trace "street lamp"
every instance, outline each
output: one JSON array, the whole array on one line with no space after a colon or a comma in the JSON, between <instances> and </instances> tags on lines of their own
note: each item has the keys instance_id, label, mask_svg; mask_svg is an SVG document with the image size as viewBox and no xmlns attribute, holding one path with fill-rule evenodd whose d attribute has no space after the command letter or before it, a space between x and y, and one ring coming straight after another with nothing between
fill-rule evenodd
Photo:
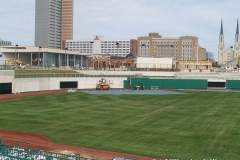
<instances>
[{"instance_id":1,"label":"street lamp","mask_svg":"<svg viewBox=\"0 0 240 160\"><path fill-rule=\"evenodd\" d=\"M199 45L197 42L197 69L199 69L198 61L199 55L198 56L198 51L199 47L198 49Z\"/></svg>"},{"instance_id":2,"label":"street lamp","mask_svg":"<svg viewBox=\"0 0 240 160\"><path fill-rule=\"evenodd\" d=\"M145 44L141 44L141 48L140 49L144 46L145 46ZM141 54L143 55L142 51ZM145 51L144 53L146 54Z\"/></svg>"},{"instance_id":3,"label":"street lamp","mask_svg":"<svg viewBox=\"0 0 240 160\"><path fill-rule=\"evenodd\" d=\"M186 63L186 70L187 68L187 55L185 51L184 55L185 53Z\"/></svg>"},{"instance_id":4,"label":"street lamp","mask_svg":"<svg viewBox=\"0 0 240 160\"><path fill-rule=\"evenodd\" d=\"M119 46L119 42L116 43L117 47L117 60L118 58Z\"/></svg>"},{"instance_id":5,"label":"street lamp","mask_svg":"<svg viewBox=\"0 0 240 160\"><path fill-rule=\"evenodd\" d=\"M231 69L232 67L232 62L231 55L232 55L233 58L234 56L234 51L232 51L233 46L228 47L231 48L231 54L229 52L227 56L227 60L225 60L226 64L226 67L229 66L230 63L229 63L231 60ZM223 56L222 55L222 57L223 57Z\"/></svg>"},{"instance_id":6,"label":"street lamp","mask_svg":"<svg viewBox=\"0 0 240 160\"><path fill-rule=\"evenodd\" d=\"M66 47L65 50L65 66L67 66L67 53L68 47Z\"/></svg>"},{"instance_id":7,"label":"street lamp","mask_svg":"<svg viewBox=\"0 0 240 160\"><path fill-rule=\"evenodd\" d=\"M15 46L15 55L14 66L15 68L16 60L16 47L18 47L17 43Z\"/></svg>"},{"instance_id":8,"label":"street lamp","mask_svg":"<svg viewBox=\"0 0 240 160\"><path fill-rule=\"evenodd\" d=\"M207 65L208 67L207 68L209 71L209 52L207 55L208 62Z\"/></svg>"},{"instance_id":9,"label":"street lamp","mask_svg":"<svg viewBox=\"0 0 240 160\"><path fill-rule=\"evenodd\" d=\"M92 41L90 42L92 50L91 55L92 57L93 51L93 43L95 42Z\"/></svg>"},{"instance_id":10,"label":"street lamp","mask_svg":"<svg viewBox=\"0 0 240 160\"><path fill-rule=\"evenodd\" d=\"M40 49L43 47L39 46L39 50L38 57L38 68L39 66L40 54Z\"/></svg>"},{"instance_id":11,"label":"street lamp","mask_svg":"<svg viewBox=\"0 0 240 160\"><path fill-rule=\"evenodd\" d=\"M176 58L175 59L174 49L174 45L170 45L171 48L170 48L172 51L172 55L175 60Z\"/></svg>"}]
</instances>

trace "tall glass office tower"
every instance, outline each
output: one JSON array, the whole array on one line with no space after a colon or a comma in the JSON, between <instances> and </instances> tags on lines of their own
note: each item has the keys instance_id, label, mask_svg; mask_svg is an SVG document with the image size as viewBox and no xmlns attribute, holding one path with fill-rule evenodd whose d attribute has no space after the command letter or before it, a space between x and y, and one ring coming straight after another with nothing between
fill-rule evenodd
<instances>
[{"instance_id":1,"label":"tall glass office tower","mask_svg":"<svg viewBox=\"0 0 240 160\"><path fill-rule=\"evenodd\" d=\"M73 0L35 0L35 46L39 46L48 48L52 48L65 49L66 41L67 40L72 40L73 36Z\"/></svg>"}]
</instances>

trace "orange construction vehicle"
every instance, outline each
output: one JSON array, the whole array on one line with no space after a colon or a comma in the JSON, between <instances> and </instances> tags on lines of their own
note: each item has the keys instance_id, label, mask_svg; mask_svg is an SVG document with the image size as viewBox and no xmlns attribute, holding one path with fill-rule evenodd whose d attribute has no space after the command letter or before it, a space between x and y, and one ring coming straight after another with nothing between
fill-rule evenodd
<instances>
[{"instance_id":1,"label":"orange construction vehicle","mask_svg":"<svg viewBox=\"0 0 240 160\"><path fill-rule=\"evenodd\" d=\"M106 90L110 89L110 87L106 80L103 78L102 79L98 81L96 88L98 90Z\"/></svg>"}]
</instances>

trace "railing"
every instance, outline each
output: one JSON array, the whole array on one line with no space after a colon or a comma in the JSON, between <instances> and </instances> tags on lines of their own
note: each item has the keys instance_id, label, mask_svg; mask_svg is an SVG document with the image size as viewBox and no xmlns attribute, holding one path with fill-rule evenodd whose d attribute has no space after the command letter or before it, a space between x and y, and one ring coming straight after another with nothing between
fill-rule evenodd
<instances>
[{"instance_id":1,"label":"railing","mask_svg":"<svg viewBox=\"0 0 240 160\"><path fill-rule=\"evenodd\" d=\"M93 66L89 66L88 69L89 70L98 70L115 71L124 71L122 70L131 71L174 71L174 66L171 64L163 64L151 63L147 63L133 64L135 63L129 64L125 64L117 63L116 65L112 64L114 65L109 64L111 65L106 64L105 66L102 64L98 64Z\"/></svg>"},{"instance_id":2,"label":"railing","mask_svg":"<svg viewBox=\"0 0 240 160\"><path fill-rule=\"evenodd\" d=\"M233 80L240 80L240 74L239 76L235 76L227 75L229 76L213 75L192 76L187 76L183 75L173 76L146 76L137 74L131 75L97 75L79 74L57 74L59 73L49 74L51 73L45 74L45 73L43 74L39 73L37 74L32 73L28 74L15 74L15 78L47 78L54 77L72 77L70 78L77 77L127 77L131 78L136 77L148 77L158 79L173 79L171 78L180 79L216 79Z\"/></svg>"},{"instance_id":3,"label":"railing","mask_svg":"<svg viewBox=\"0 0 240 160\"><path fill-rule=\"evenodd\" d=\"M15 78L43 78L50 77L48 78L53 77L142 77L142 75L135 74L133 75L119 75L115 74L109 75L97 74L85 74L75 73L77 74L71 73L22 73L20 74L15 74Z\"/></svg>"},{"instance_id":4,"label":"railing","mask_svg":"<svg viewBox=\"0 0 240 160\"><path fill-rule=\"evenodd\" d=\"M10 65L0 65L0 70L14 70L14 66Z\"/></svg>"},{"instance_id":5,"label":"railing","mask_svg":"<svg viewBox=\"0 0 240 160\"><path fill-rule=\"evenodd\" d=\"M25 69L45 70L96 70L115 71L174 71L174 66L171 64L158 64L152 63L130 64L122 64L110 65L106 64L104 65L99 63L99 64L92 65L94 64L87 66L89 67L83 66L58 66L54 67L50 66L45 66L39 65L41 66L36 66L30 65L25 67ZM19 67L15 69L24 69L20 67Z\"/></svg>"}]
</instances>

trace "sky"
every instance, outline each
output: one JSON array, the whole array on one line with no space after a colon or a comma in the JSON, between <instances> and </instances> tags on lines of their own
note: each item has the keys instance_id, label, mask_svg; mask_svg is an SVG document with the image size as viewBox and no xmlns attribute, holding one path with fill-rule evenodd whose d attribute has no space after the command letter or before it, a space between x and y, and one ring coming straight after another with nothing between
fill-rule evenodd
<instances>
[{"instance_id":1,"label":"sky","mask_svg":"<svg viewBox=\"0 0 240 160\"><path fill-rule=\"evenodd\" d=\"M234 39L236 31L237 19L240 18L240 0L74 0L73 40L92 40L97 35L101 35L107 40L119 40L136 39L141 36L148 36L148 32L157 32L164 37L195 36L199 37L199 45L209 51L213 53L215 61L217 59L218 45L219 39L221 20L223 20L223 30L225 39L225 48L227 48L234 45ZM34 46L35 28L35 0L0 0L0 39L13 42L11 44Z\"/></svg>"}]
</instances>

